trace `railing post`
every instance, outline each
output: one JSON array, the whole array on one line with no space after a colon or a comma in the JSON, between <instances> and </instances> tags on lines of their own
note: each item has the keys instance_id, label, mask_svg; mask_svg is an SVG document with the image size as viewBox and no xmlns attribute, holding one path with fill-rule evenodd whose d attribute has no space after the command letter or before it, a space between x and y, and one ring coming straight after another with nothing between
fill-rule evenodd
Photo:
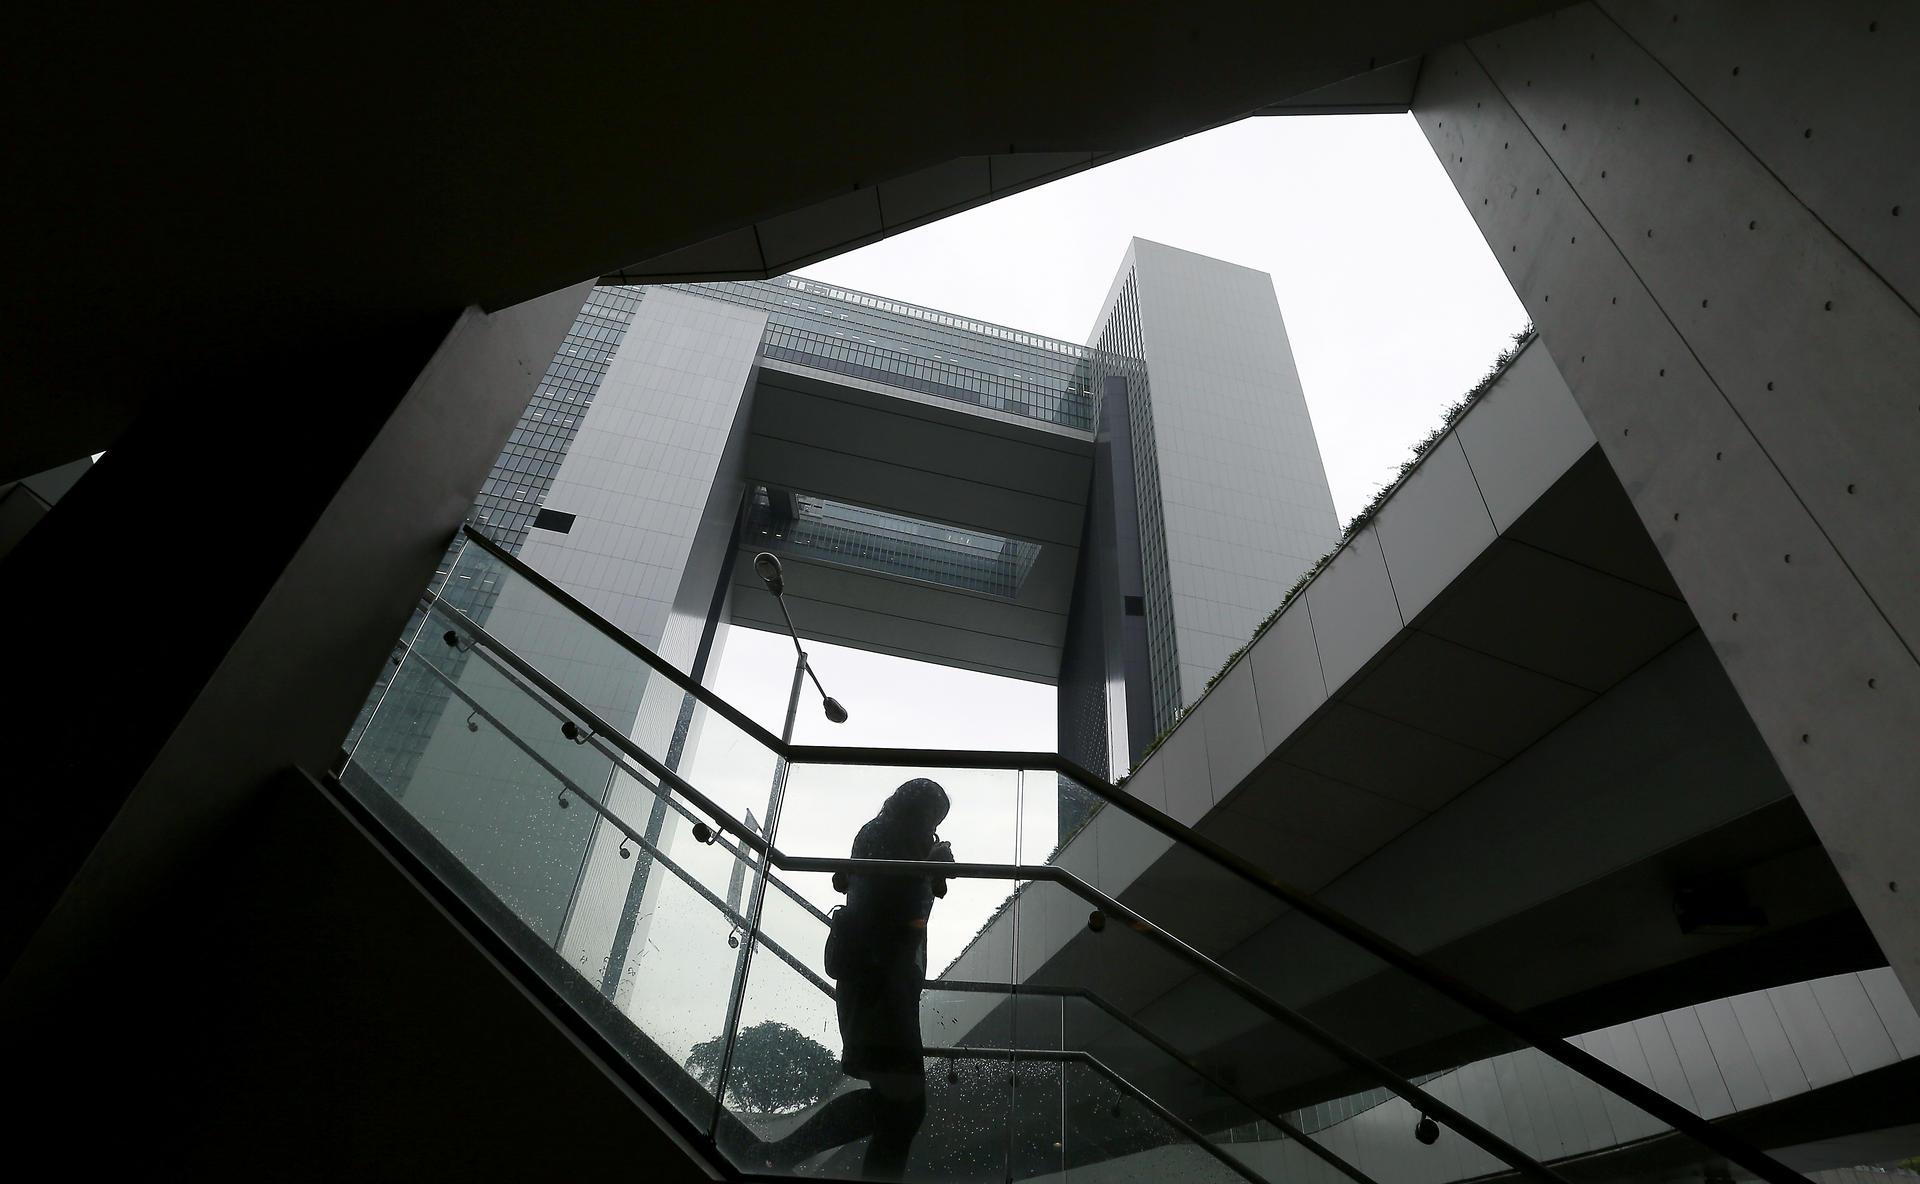
<instances>
[{"instance_id":1,"label":"railing post","mask_svg":"<svg viewBox=\"0 0 1920 1184\"><path fill-rule=\"evenodd\" d=\"M716 1139L730 1076L753 951L758 941L762 910L772 860L763 853L760 863L760 873L753 886L750 904L746 916L746 931L737 962L728 1005L723 1056L716 1082L716 1103L710 1133ZM768 853L773 850L790 767L784 750L777 755L764 829ZM798 653L781 739L783 745L790 744L795 723L799 698L807 672L807 656L803 651Z\"/></svg>"}]
</instances>

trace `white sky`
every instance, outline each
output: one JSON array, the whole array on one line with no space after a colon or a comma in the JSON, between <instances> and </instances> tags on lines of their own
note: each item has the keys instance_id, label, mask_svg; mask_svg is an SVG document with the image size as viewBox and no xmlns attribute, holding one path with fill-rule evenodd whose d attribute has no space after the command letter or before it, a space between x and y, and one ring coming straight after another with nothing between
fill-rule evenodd
<instances>
[{"instance_id":1,"label":"white sky","mask_svg":"<svg viewBox=\"0 0 1920 1184\"><path fill-rule=\"evenodd\" d=\"M1342 523L1384 485L1449 404L1473 385L1526 320L1523 309L1410 115L1254 118L1007 198L803 270L806 276L1068 340L1085 342L1130 238L1139 236L1266 271L1272 276ZM803 703L795 739L822 744L1054 750L1054 688L920 664L814 643L807 647L828 690L848 707L851 719L838 728L823 721L816 698ZM735 628L716 674L716 690L776 732L781 724L794 657L787 638ZM865 781L831 811L799 810L781 846L837 855L886 786ZM1007 807L984 808L974 818L953 817L943 830L963 861L1008 858ZM936 914L935 965L979 924L967 902L948 900ZM1042 857L1051 849L1051 806L1028 803L1025 849Z\"/></svg>"},{"instance_id":2,"label":"white sky","mask_svg":"<svg viewBox=\"0 0 1920 1184\"><path fill-rule=\"evenodd\" d=\"M1130 238L1138 236L1265 271L1272 275L1342 523L1364 505L1451 402L1475 383L1527 317L1411 115L1257 118L1202 134L981 207L808 268L799 274L1069 340L1085 342Z\"/></svg>"}]
</instances>

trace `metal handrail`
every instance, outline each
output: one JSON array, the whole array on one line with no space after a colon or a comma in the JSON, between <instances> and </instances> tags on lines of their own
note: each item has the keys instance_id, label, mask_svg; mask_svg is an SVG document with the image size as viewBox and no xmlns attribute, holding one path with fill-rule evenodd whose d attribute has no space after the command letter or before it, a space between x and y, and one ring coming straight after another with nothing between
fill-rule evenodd
<instances>
[{"instance_id":1,"label":"metal handrail","mask_svg":"<svg viewBox=\"0 0 1920 1184\"><path fill-rule=\"evenodd\" d=\"M1359 1184L1373 1184L1372 1179L1280 1115L1260 1105L1229 1084L1221 1081L1187 1054L1145 1027L1136 1019L1094 991L1083 987L1046 984L995 984L990 982L940 979L933 986L941 991L984 993L1007 993L1084 999L1232 1100L1299 1143L1311 1153Z\"/></svg>"},{"instance_id":2,"label":"metal handrail","mask_svg":"<svg viewBox=\"0 0 1920 1184\"><path fill-rule=\"evenodd\" d=\"M744 934L750 932L748 919L675 861L562 772L458 685L455 679L416 651L410 654L477 715L534 761L562 786L561 798L570 794L578 798L602 819L644 850L727 918ZM758 935L775 955L833 998L835 990L801 959L765 935ZM811 905L778 880L767 877L810 909Z\"/></svg>"},{"instance_id":3,"label":"metal handrail","mask_svg":"<svg viewBox=\"0 0 1920 1184\"><path fill-rule=\"evenodd\" d=\"M632 655L790 763L889 764L936 764L957 768L1037 768L1065 774L1096 797L1201 854L1263 893L1270 895L1467 1010L1771 1184L1808 1184L1807 1179L1656 1091L1523 1017L1475 988L1443 972L1416 955L1111 784L1057 753L851 748L789 744L775 736L525 564L469 522L462 529L469 539ZM723 814L688 785L683 792L709 813ZM749 845L765 854L769 847L753 835ZM951 877L956 865L943 865Z\"/></svg>"},{"instance_id":4,"label":"metal handrail","mask_svg":"<svg viewBox=\"0 0 1920 1184\"><path fill-rule=\"evenodd\" d=\"M1256 1103L1096 992L1082 986L999 984L983 981L935 979L936 990L964 993L1024 994L1084 999L1205 1082L1298 1142L1310 1152L1360 1184L1374 1184L1373 1180L1274 1112ZM595 800L513 731L505 727L454 679L416 649L403 643L402 647L463 702L556 779L743 930L747 919L619 817ZM698 818L605 745L595 733L582 737L617 767L688 820ZM753 936L830 998L837 997L836 989L804 962L762 932ZM534 693L511 667L484 648L472 651L530 700L564 721L543 696ZM766 880L824 925L831 925L831 917L779 877L768 875ZM716 844L744 862L745 854L739 847L716 836Z\"/></svg>"},{"instance_id":5,"label":"metal handrail","mask_svg":"<svg viewBox=\"0 0 1920 1184\"><path fill-rule=\"evenodd\" d=\"M1191 1141L1251 1184L1271 1184L1266 1179L1227 1153L1196 1128L1101 1061L1097 1056L1084 1050L1032 1050L984 1047L974 1047L937 1049L922 1047L923 1056L945 1057L952 1060L1007 1060L1011 1065L1023 1060L1069 1064L1081 1064L1092 1068L1170 1125L1181 1131ZM1357 1179L1371 1181L1366 1177L1357 1175Z\"/></svg>"},{"instance_id":6,"label":"metal handrail","mask_svg":"<svg viewBox=\"0 0 1920 1184\"><path fill-rule=\"evenodd\" d=\"M619 751L609 746L597 733L584 732L580 740L593 748L687 821L699 823L702 819L628 763ZM531 701L545 708L556 718L565 722L565 716L554 711L551 704L523 681L514 670L487 650L474 650L478 656ZM823 923L831 922L828 915L784 881L769 876L769 881L791 900ZM744 862L747 854L729 839L716 835L715 844ZM616 821L625 833L632 833L624 824ZM454 693L465 699L465 695L456 689ZM415 652L403 644L402 648Z\"/></svg>"},{"instance_id":7,"label":"metal handrail","mask_svg":"<svg viewBox=\"0 0 1920 1184\"><path fill-rule=\"evenodd\" d=\"M938 990L966 993L1024 994L1084 999L1207 1083L1288 1135L1312 1153L1359 1184L1376 1184L1373 1180L1278 1115L1254 1102L1094 991L1085 988L1051 985L1000 984L965 980L936 980ZM567 776L515 732L505 726L451 676L415 648L403 643L402 647L453 694L587 806L632 841L745 932L747 919L651 842ZM801 959L761 932L750 934L832 1000L837 990ZM622 771L691 821L695 816L598 740L594 733L584 738ZM512 668L486 649L471 650L531 701L547 709L557 719L563 719L546 699L522 682ZM767 880L823 924L831 924L831 918L780 878L768 875ZM1133 1085L1115 1076L1118 1081L1180 1127L1204 1141L1195 1131ZM717 844L744 861L745 852L715 836ZM1113 1077L1112 1070L1094 1060L1096 1067Z\"/></svg>"},{"instance_id":8,"label":"metal handrail","mask_svg":"<svg viewBox=\"0 0 1920 1184\"><path fill-rule=\"evenodd\" d=\"M1361 1074L1392 1090L1424 1113L1440 1119L1468 1141L1533 1179L1565 1184L1564 1178L1311 1020L1284 1006L1249 981L1057 864L1000 864L789 856L736 819L684 779L653 757L460 611L434 597L430 606L467 631L475 646L486 646L595 732L614 743L664 785L694 801L718 829L727 830L773 866L789 871L852 872L881 875L1052 881L1123 922Z\"/></svg>"}]
</instances>

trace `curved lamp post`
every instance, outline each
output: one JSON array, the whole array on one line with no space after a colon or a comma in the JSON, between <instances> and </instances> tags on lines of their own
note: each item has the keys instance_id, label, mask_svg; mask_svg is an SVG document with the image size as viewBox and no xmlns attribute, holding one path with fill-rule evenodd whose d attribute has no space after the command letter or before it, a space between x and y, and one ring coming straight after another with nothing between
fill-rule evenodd
<instances>
[{"instance_id":1,"label":"curved lamp post","mask_svg":"<svg viewBox=\"0 0 1920 1184\"><path fill-rule=\"evenodd\" d=\"M790 742L797 712L797 703L804 676L811 677L821 696L824 714L831 723L844 723L848 717L846 709L835 699L826 694L803 649L784 600L784 582L782 566L777 556L769 552L760 552L753 560L754 572L764 583L779 605L797 654L796 668L782 735L783 741Z\"/></svg>"},{"instance_id":2,"label":"curved lamp post","mask_svg":"<svg viewBox=\"0 0 1920 1184\"><path fill-rule=\"evenodd\" d=\"M791 743L804 677L811 677L822 698L823 711L830 723L845 723L849 713L836 699L827 696L803 649L784 601L783 569L777 557L769 552L760 552L753 560L754 571L777 601L796 649L797 659L782 734L782 742ZM744 993L756 940L749 940L743 950L738 939L730 932L728 945L739 950L724 1032L726 1039L716 1086L716 1097L724 1097L732 1071ZM788 763L784 756L777 759L763 832L769 843L775 842L788 774ZM747 933L757 940L767 883L765 866L755 880L745 920ZM717 1107L709 1134L717 1134L722 1107Z\"/></svg>"}]
</instances>

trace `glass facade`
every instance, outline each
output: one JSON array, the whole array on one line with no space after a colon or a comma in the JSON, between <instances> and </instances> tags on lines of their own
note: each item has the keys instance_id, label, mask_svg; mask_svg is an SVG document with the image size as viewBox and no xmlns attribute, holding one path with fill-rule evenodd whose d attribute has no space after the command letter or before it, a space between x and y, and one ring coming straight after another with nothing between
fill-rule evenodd
<instances>
[{"instance_id":1,"label":"glass facade","mask_svg":"<svg viewBox=\"0 0 1920 1184\"><path fill-rule=\"evenodd\" d=\"M1154 733L1172 724L1181 696L1148 377L1137 294L1131 276L1094 346L1064 341L846 288L785 275L771 280L661 285L661 289L765 312L769 321L758 348L761 361L802 366L1077 432L1093 432L1101 380L1118 375L1128 382L1146 596ZM1040 544L793 491L754 489L744 535L771 550L993 596L1015 598L1039 556ZM591 291L475 501L469 518L511 554L520 554L649 288L604 286ZM424 744L425 734L367 738L366 745L394 747L383 758L405 784L404 770ZM382 679L348 740L354 743L388 683ZM421 692L435 699L407 717L430 719L443 696L429 686ZM666 473L635 472L636 488L670 479ZM484 624L491 606L482 594L471 608ZM680 348L664 339L639 343L646 349ZM447 581L451 562L442 564L435 583Z\"/></svg>"},{"instance_id":2,"label":"glass facade","mask_svg":"<svg viewBox=\"0 0 1920 1184\"><path fill-rule=\"evenodd\" d=\"M1093 422L1092 350L1079 345L851 290L789 276L771 280L667 286L692 294L762 308L770 317L762 357L803 365L1078 430L1091 431Z\"/></svg>"},{"instance_id":3,"label":"glass facade","mask_svg":"<svg viewBox=\"0 0 1920 1184\"><path fill-rule=\"evenodd\" d=\"M745 539L768 550L1004 597L1017 596L1040 551L1039 544L821 498L756 487L750 506Z\"/></svg>"},{"instance_id":4,"label":"glass facade","mask_svg":"<svg viewBox=\"0 0 1920 1184\"><path fill-rule=\"evenodd\" d=\"M595 287L580 310L467 515L511 552L519 551L560 466L641 301L644 288ZM415 710L393 714L397 724L366 740L371 758L375 748L392 768L398 785L405 785L449 696L436 684L394 692L422 697ZM345 743L349 748L359 741L370 716L391 687L388 669L372 689ZM433 581L435 590L446 584L461 544L456 538L441 561ZM492 602L490 590L474 589L474 615L484 625ZM413 637L423 616L417 610L404 635ZM454 654L453 663L460 666L463 656Z\"/></svg>"},{"instance_id":5,"label":"glass facade","mask_svg":"<svg viewBox=\"0 0 1920 1184\"><path fill-rule=\"evenodd\" d=\"M597 287L590 293L475 502L471 519L508 549L517 553L614 355L620 345L645 291L636 287Z\"/></svg>"},{"instance_id":6,"label":"glass facade","mask_svg":"<svg viewBox=\"0 0 1920 1184\"><path fill-rule=\"evenodd\" d=\"M1115 375L1126 378L1133 454L1147 630L1154 736L1173 726L1182 701L1169 561L1150 388L1139 304L1137 272L1130 270L1120 289L1091 356L1094 382Z\"/></svg>"}]
</instances>

